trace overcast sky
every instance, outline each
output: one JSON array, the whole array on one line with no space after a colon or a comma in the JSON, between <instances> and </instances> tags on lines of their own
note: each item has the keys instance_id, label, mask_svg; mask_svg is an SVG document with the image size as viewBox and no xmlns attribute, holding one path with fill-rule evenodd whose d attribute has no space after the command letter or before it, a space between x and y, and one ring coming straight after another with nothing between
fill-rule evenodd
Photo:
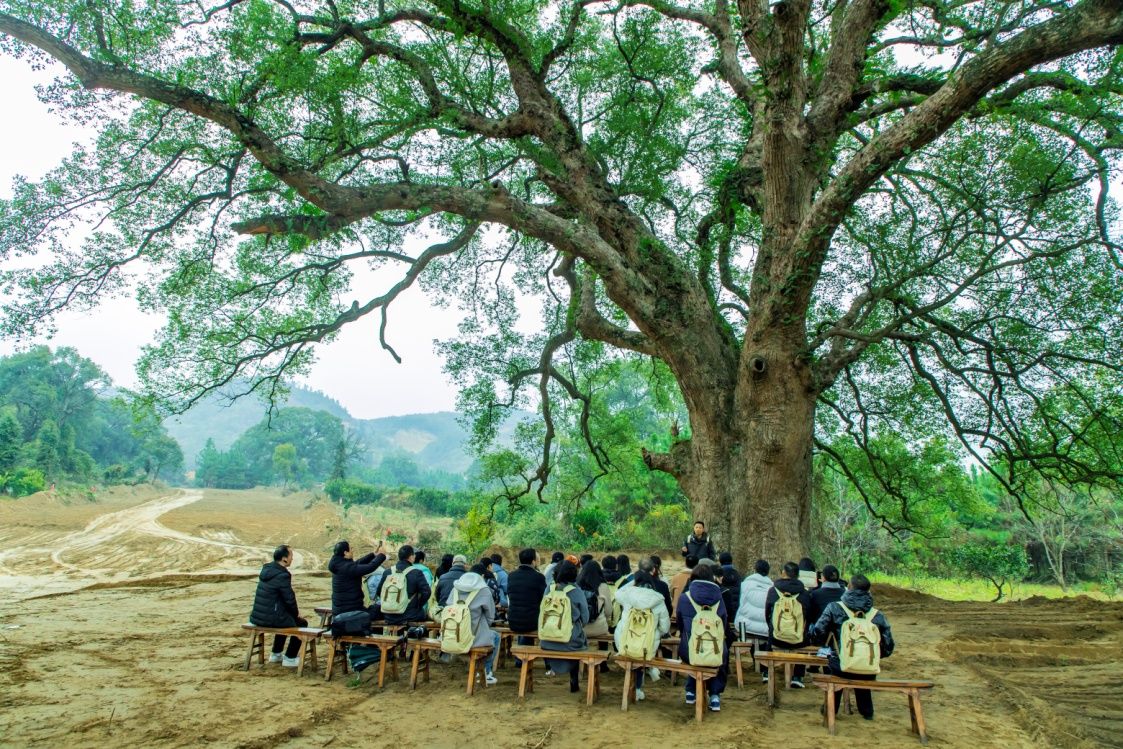
<instances>
[{"instance_id":1,"label":"overcast sky","mask_svg":"<svg viewBox=\"0 0 1123 749\"><path fill-rule=\"evenodd\" d=\"M319 349L318 361L306 384L340 401L355 417L365 418L453 409L457 392L442 372L442 363L433 350L433 338L448 338L456 332L457 311L432 308L418 289L405 292L390 308L388 339L404 361L399 365L378 346L378 318L375 314L345 328L336 342ZM17 173L32 179L39 178L69 153L74 142L88 140L91 134L67 124L36 98L35 85L49 82L58 70L33 71L29 63L0 55L0 100L6 103L6 116L0 119L0 197L10 197L12 179ZM71 346L106 370L118 385L137 387L134 365L141 346L150 340L162 321L141 313L130 299L109 300L92 313L60 316L58 333L51 341L40 341L53 346ZM383 289L357 290L355 296L364 299L380 294ZM15 351L12 342L0 339L0 355Z\"/></svg>"}]
</instances>

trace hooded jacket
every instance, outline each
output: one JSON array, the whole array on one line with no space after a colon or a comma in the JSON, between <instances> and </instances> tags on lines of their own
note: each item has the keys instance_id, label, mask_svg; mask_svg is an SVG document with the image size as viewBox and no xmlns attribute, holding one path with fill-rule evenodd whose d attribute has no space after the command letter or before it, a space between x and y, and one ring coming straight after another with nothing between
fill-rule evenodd
<instances>
[{"instance_id":1,"label":"hooded jacket","mask_svg":"<svg viewBox=\"0 0 1123 749\"><path fill-rule=\"evenodd\" d=\"M615 630L614 639L617 652L621 651L626 624L630 610L634 608L652 610L656 620L656 629L653 641L650 645L649 652L653 653L657 652L657 643L670 632L670 618L662 594L658 591L651 588L629 585L619 590L616 594L615 601L620 603L622 609L621 618Z\"/></svg>"},{"instance_id":2,"label":"hooded jacket","mask_svg":"<svg viewBox=\"0 0 1123 749\"><path fill-rule=\"evenodd\" d=\"M841 635L841 627L848 617L841 605L845 605L856 614L869 612L873 607L873 599L869 592L849 589L843 593L840 601L829 603L816 623L811 625L808 634L813 642L826 643L831 635L835 636L831 642L832 652L828 659L830 666L836 670L840 670L837 648ZM889 624L883 613L879 610L872 620L881 633L880 654L882 658L889 657L893 652L895 644Z\"/></svg>"},{"instance_id":3,"label":"hooded jacket","mask_svg":"<svg viewBox=\"0 0 1123 749\"><path fill-rule=\"evenodd\" d=\"M749 634L761 638L768 638L769 628L765 618L765 607L767 596L773 585L772 580L766 576L755 573L742 580L740 595L740 603L735 616L735 625Z\"/></svg>"},{"instance_id":4,"label":"hooded jacket","mask_svg":"<svg viewBox=\"0 0 1123 749\"><path fill-rule=\"evenodd\" d=\"M717 554L713 545L707 533L703 533L702 538L697 538L692 533L685 539L683 546L687 547L687 552L682 555L685 557L692 556L698 559L708 558L709 559L717 559Z\"/></svg>"},{"instance_id":5,"label":"hooded jacket","mask_svg":"<svg viewBox=\"0 0 1123 749\"><path fill-rule=\"evenodd\" d=\"M816 622L830 603L840 600L846 589L838 582L823 581L820 586L810 592L809 618L808 619L809 625Z\"/></svg>"},{"instance_id":6,"label":"hooded jacket","mask_svg":"<svg viewBox=\"0 0 1123 749\"><path fill-rule=\"evenodd\" d=\"M689 662L688 646L694 618L697 612L687 594L700 606L710 606L717 605L717 613L725 626L726 633L723 651L723 667L728 665L729 647L732 638L729 626L729 617L722 598L720 588L716 583L703 580L693 580L676 603L676 624L680 633L679 656L684 662Z\"/></svg>"},{"instance_id":7,"label":"hooded jacket","mask_svg":"<svg viewBox=\"0 0 1123 749\"><path fill-rule=\"evenodd\" d=\"M411 569L411 563L401 559L394 567L395 572L406 572L406 591L410 598L406 609L402 614L384 613L384 618L388 624L400 624L424 620L426 616L425 609L431 591L424 575L418 569ZM383 589L390 575L384 575L378 589L378 597L381 598Z\"/></svg>"},{"instance_id":8,"label":"hooded jacket","mask_svg":"<svg viewBox=\"0 0 1123 749\"><path fill-rule=\"evenodd\" d=\"M487 646L494 647L495 641L495 634L490 625L496 617L496 610L494 602L485 580L478 573L466 573L455 581L453 588L453 594L456 600L464 600L477 591L469 606L471 617L471 624L474 635L473 647ZM450 597L450 605L454 599Z\"/></svg>"},{"instance_id":9,"label":"hooded jacket","mask_svg":"<svg viewBox=\"0 0 1123 749\"><path fill-rule=\"evenodd\" d=\"M727 608L734 616L739 609L741 584L743 579L740 573L731 565L721 565L720 567L722 578L720 585Z\"/></svg>"},{"instance_id":10,"label":"hooded jacket","mask_svg":"<svg viewBox=\"0 0 1123 749\"><path fill-rule=\"evenodd\" d=\"M807 644L807 630L810 626L809 615L810 595L801 580L782 577L775 581L774 585L767 595L765 603L765 621L767 625L769 639L774 646L791 649L802 647ZM779 599L780 592L791 595L795 595L803 611L804 623L803 639L798 643L789 643L773 639L772 617L775 604Z\"/></svg>"},{"instance_id":11,"label":"hooded jacket","mask_svg":"<svg viewBox=\"0 0 1123 749\"><path fill-rule=\"evenodd\" d=\"M454 564L452 568L438 579L436 585L436 593L438 605L443 606L447 604L449 595L453 589L454 582L466 573L465 564Z\"/></svg>"},{"instance_id":12,"label":"hooded jacket","mask_svg":"<svg viewBox=\"0 0 1123 749\"><path fill-rule=\"evenodd\" d=\"M273 627L296 627L299 614L296 598L291 583L291 575L288 569L274 560L264 565L260 572L252 610L250 616L250 623L260 626Z\"/></svg>"},{"instance_id":13,"label":"hooded jacket","mask_svg":"<svg viewBox=\"0 0 1123 749\"><path fill-rule=\"evenodd\" d=\"M364 609L364 596L362 586L362 578L380 567L387 557L383 554L376 554L372 552L356 560L346 558L342 555L333 555L328 564L328 569L332 574L332 615Z\"/></svg>"},{"instance_id":14,"label":"hooded jacket","mask_svg":"<svg viewBox=\"0 0 1123 749\"><path fill-rule=\"evenodd\" d=\"M537 630L541 602L547 586L544 575L529 565L520 565L517 569L510 573L508 579L508 599L507 620L511 631L518 633L529 633Z\"/></svg>"}]
</instances>

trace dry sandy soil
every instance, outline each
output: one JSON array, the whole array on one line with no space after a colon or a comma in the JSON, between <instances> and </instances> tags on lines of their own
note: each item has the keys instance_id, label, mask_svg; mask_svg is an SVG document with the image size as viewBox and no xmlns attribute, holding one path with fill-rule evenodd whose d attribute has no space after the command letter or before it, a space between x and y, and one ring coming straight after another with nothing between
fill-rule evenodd
<instances>
[{"instance_id":1,"label":"dry sandy soil","mask_svg":"<svg viewBox=\"0 0 1123 749\"><path fill-rule=\"evenodd\" d=\"M432 681L411 694L404 680L379 691L366 672L360 682L339 675L330 683L311 671L301 678L275 664L240 671L246 640L239 628L250 608L256 571L277 542L290 542L301 552L294 577L300 605L307 610L329 601L330 580L321 571L331 539L347 526L330 506L305 507L305 497L235 492L162 492L138 489L111 493L95 503L66 504L43 495L0 505L0 746L138 746L323 747L395 742L418 747L497 747L600 749L612 747L913 747L904 698L876 697L877 719L872 723L844 715L832 740L818 722L819 690L783 693L782 707L770 711L755 676L742 690L730 685L721 711L697 728L678 688L665 681L648 685L647 700L623 715L619 708L621 676L608 674L600 702L589 709L561 680L539 679L536 694L519 704L514 670L501 670L499 686L465 697L463 665L435 666ZM1117 696L1123 659L1123 604L1074 599L1003 604L953 603L883 586L874 595L894 627L899 651L885 662L886 678L930 678L940 685L924 702L933 747L1072 747L1123 746L1123 710Z\"/></svg>"}]
</instances>

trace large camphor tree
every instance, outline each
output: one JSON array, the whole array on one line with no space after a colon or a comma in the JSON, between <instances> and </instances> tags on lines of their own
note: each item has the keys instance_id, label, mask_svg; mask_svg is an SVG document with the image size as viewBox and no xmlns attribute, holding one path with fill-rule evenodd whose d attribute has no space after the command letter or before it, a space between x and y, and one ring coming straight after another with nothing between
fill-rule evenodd
<instances>
[{"instance_id":1,"label":"large camphor tree","mask_svg":"<svg viewBox=\"0 0 1123 749\"><path fill-rule=\"evenodd\" d=\"M313 346L373 312L386 348L386 307L411 283L463 299L465 340L450 347L471 395L500 403L528 388L544 411L540 460L508 487L511 497L540 495L552 469L558 396L589 410L581 363L630 356L647 358L675 379L689 420L664 449L644 454L649 468L670 474L737 557L795 558L808 540L813 451L818 447L845 473L877 478L865 495L903 503L892 517L907 524L910 487L896 485L876 448L892 435L906 446L948 435L1014 492L1035 474L1070 482L1118 481L1122 266L1111 191L1123 136L1123 0L684 0L148 0L6 0L0 13L2 50L36 64L53 57L68 71L43 97L100 131L97 141L37 183L20 182L0 210L3 257L25 256L4 272L10 299L3 325L9 336L35 332L63 308L88 305L125 287L135 266L141 305L167 313L168 323L139 366L144 380L172 409L239 382L267 392L309 365ZM541 299L543 323L535 333L513 325L518 291Z\"/></svg>"}]
</instances>

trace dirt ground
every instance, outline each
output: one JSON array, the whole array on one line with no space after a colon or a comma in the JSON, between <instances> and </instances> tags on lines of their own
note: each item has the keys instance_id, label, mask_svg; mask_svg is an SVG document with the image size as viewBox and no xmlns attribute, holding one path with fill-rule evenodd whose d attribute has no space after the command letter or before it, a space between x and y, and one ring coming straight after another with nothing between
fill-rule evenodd
<instances>
[{"instance_id":1,"label":"dirt ground","mask_svg":"<svg viewBox=\"0 0 1123 749\"><path fill-rule=\"evenodd\" d=\"M621 675L608 673L599 702L590 708L559 679L538 678L536 691L524 704L517 701L517 674L510 666L498 672L500 683L469 698L464 693L464 665L434 666L432 682L411 693L405 680L377 689L368 670L359 681L338 675L330 683L311 670L301 678L277 665L240 670L248 638L238 628L248 615L257 570L277 542L291 542L300 553L294 574L298 600L307 611L330 600L330 581L322 571L328 546L342 526L337 511L322 505L305 508L306 498L249 492L161 492L140 489L114 492L95 502L64 503L44 495L0 503L0 746L119 746L322 747L394 742L419 747L480 747L538 749L634 747L914 747L904 698L877 695L875 722L841 715L837 737L829 737L819 721L819 690L784 691L780 708L771 711L755 674L739 690L731 679L720 715L708 714L700 729L682 700L682 689L664 680L647 686L647 699L625 714L620 711ZM1123 605L1078 598L997 604L953 603L885 586L874 588L875 600L892 622L898 653L884 662L885 678L927 678L939 684L923 704L933 747L1123 747L1123 709L1116 693L1123 664Z\"/></svg>"}]
</instances>

